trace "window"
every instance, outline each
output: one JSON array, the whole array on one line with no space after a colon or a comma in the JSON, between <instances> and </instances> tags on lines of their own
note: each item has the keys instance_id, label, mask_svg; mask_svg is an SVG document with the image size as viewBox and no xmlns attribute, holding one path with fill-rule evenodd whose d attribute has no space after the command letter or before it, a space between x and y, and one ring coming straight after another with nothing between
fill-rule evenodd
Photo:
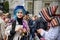
<instances>
[{"instance_id":1,"label":"window","mask_svg":"<svg viewBox=\"0 0 60 40\"><path fill-rule=\"evenodd\" d=\"M28 8L28 10L31 14L32 12L32 8L33 10L32 6L32 2L28 2L28 6L27 4Z\"/></svg>"},{"instance_id":2,"label":"window","mask_svg":"<svg viewBox=\"0 0 60 40\"><path fill-rule=\"evenodd\" d=\"M45 3L45 7L46 7L50 6L50 3Z\"/></svg>"}]
</instances>

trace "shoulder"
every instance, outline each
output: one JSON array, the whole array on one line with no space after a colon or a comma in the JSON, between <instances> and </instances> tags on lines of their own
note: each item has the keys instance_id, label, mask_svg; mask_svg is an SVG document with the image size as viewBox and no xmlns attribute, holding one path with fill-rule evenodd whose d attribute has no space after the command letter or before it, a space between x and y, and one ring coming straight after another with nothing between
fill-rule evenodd
<instances>
[{"instance_id":1,"label":"shoulder","mask_svg":"<svg viewBox=\"0 0 60 40\"><path fill-rule=\"evenodd\" d=\"M27 21L23 19L24 22L27 23Z\"/></svg>"}]
</instances>

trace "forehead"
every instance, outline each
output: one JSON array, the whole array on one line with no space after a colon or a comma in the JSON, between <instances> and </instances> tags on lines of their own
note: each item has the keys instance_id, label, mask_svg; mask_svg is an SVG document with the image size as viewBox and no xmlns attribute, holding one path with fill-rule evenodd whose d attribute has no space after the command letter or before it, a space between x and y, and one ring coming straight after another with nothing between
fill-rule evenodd
<instances>
[{"instance_id":1,"label":"forehead","mask_svg":"<svg viewBox=\"0 0 60 40\"><path fill-rule=\"evenodd\" d=\"M18 9L17 13L18 12L22 12L22 9Z\"/></svg>"}]
</instances>

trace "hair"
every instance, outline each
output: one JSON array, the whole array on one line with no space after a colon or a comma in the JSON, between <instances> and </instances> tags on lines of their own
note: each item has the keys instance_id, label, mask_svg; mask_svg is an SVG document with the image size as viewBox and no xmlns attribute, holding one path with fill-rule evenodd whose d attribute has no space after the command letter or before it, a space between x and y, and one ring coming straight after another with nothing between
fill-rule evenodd
<instances>
[{"instance_id":1,"label":"hair","mask_svg":"<svg viewBox=\"0 0 60 40\"><path fill-rule=\"evenodd\" d=\"M3 15L3 11L1 9L0 11L0 16L2 16Z\"/></svg>"},{"instance_id":2,"label":"hair","mask_svg":"<svg viewBox=\"0 0 60 40\"><path fill-rule=\"evenodd\" d=\"M30 13L27 11L26 10L25 15L28 15Z\"/></svg>"}]
</instances>

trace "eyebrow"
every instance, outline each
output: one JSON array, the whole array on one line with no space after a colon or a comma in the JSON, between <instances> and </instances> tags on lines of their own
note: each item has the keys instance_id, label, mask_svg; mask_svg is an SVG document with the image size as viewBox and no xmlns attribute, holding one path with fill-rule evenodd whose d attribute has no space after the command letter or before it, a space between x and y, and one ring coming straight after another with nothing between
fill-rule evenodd
<instances>
[{"instance_id":1,"label":"eyebrow","mask_svg":"<svg viewBox=\"0 0 60 40\"><path fill-rule=\"evenodd\" d=\"M21 13L23 12L18 12Z\"/></svg>"}]
</instances>

